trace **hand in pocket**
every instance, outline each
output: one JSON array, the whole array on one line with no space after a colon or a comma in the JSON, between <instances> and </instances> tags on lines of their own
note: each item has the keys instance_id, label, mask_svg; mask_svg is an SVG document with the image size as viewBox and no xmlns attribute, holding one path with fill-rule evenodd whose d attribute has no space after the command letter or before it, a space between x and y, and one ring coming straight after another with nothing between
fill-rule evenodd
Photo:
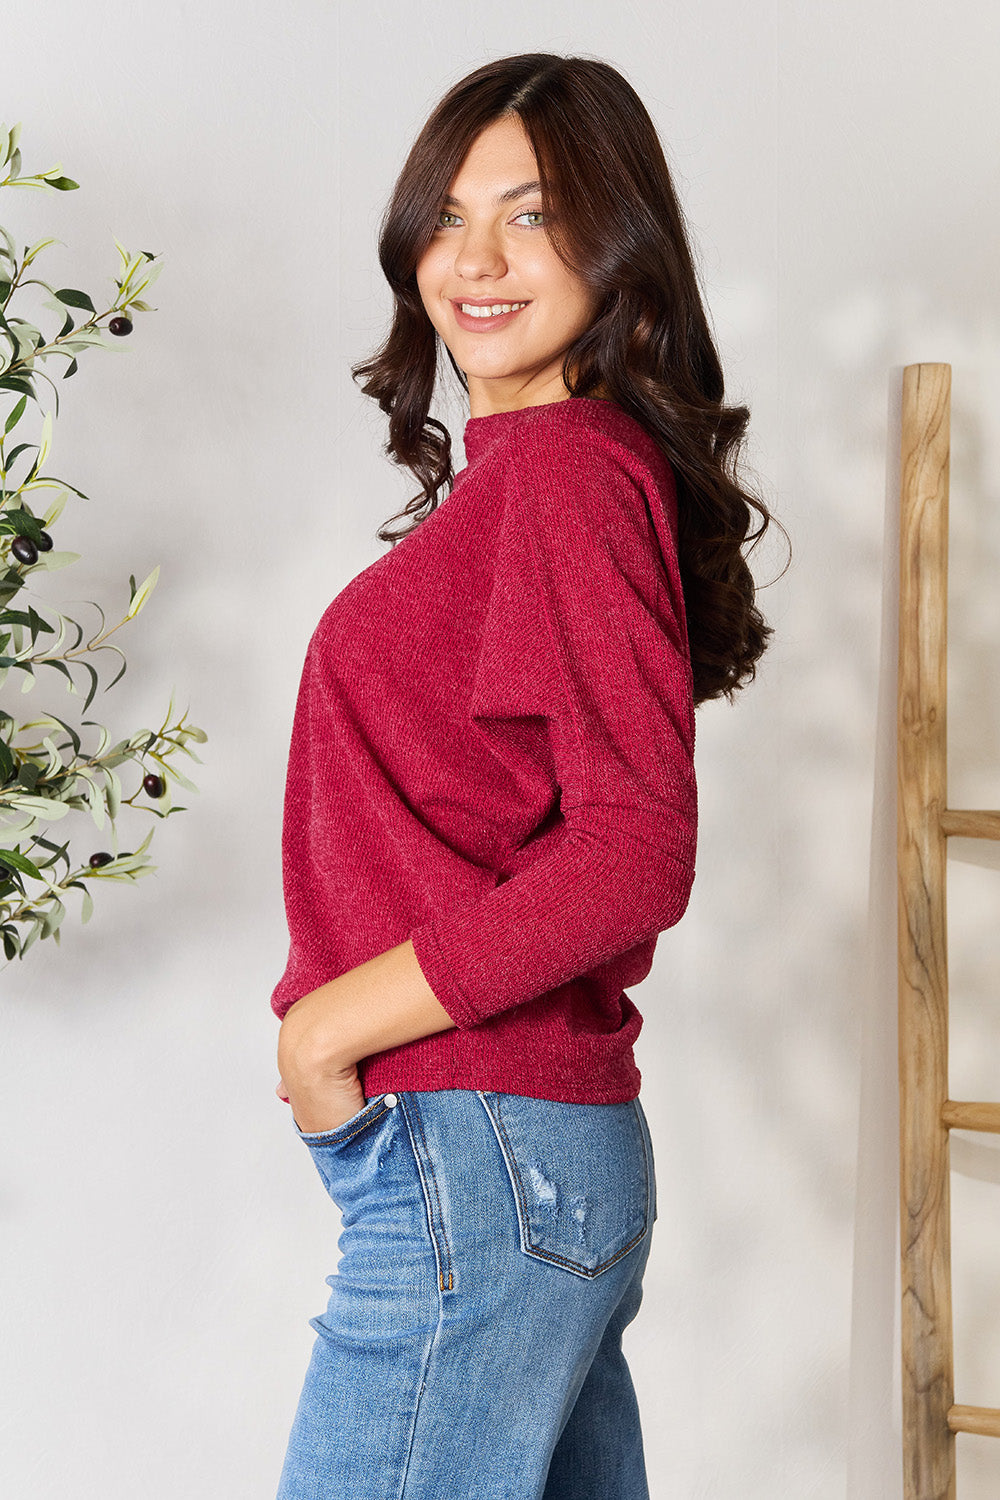
<instances>
[{"instance_id":1,"label":"hand in pocket","mask_svg":"<svg viewBox=\"0 0 1000 1500\"><path fill-rule=\"evenodd\" d=\"M355 1064L337 1074L318 1078L298 1079L287 1085L283 1076L276 1089L277 1096L291 1105L294 1121L300 1130L307 1133L335 1130L363 1108L366 1102Z\"/></svg>"}]
</instances>

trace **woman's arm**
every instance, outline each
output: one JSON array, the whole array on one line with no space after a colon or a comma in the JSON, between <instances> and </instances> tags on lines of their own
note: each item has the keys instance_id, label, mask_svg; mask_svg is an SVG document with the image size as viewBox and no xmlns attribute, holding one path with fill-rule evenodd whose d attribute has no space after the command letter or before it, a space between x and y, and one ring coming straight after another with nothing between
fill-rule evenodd
<instances>
[{"instance_id":1,"label":"woman's arm","mask_svg":"<svg viewBox=\"0 0 1000 1500\"><path fill-rule=\"evenodd\" d=\"M467 710L472 731L507 749L516 743L519 718L544 719L562 825L536 849L528 839L518 850L519 868L475 896L438 901L409 934L427 983L462 1031L593 971L678 922L687 904L694 877L697 801L693 756L695 724L683 591L675 542L675 482L666 459L645 458L618 438L576 419L574 401L565 401L545 426L524 425L505 471L493 585Z\"/></svg>"},{"instance_id":2,"label":"woman's arm","mask_svg":"<svg viewBox=\"0 0 1000 1500\"><path fill-rule=\"evenodd\" d=\"M435 1033L450 1029L455 1025L430 988L417 961L411 941L407 940L306 994L291 1007L282 1021L278 1041L279 1095L290 1104L298 1128L309 1133L336 1129L364 1106L365 1099L357 1073L357 1063L364 1058Z\"/></svg>"}]
</instances>

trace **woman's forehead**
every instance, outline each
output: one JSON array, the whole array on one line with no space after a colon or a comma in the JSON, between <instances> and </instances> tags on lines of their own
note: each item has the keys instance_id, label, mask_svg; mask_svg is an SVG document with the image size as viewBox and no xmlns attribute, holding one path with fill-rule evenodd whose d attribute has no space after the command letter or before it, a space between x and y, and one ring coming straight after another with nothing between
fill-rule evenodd
<instances>
[{"instance_id":1,"label":"woman's forehead","mask_svg":"<svg viewBox=\"0 0 1000 1500\"><path fill-rule=\"evenodd\" d=\"M450 191L457 198L463 189L480 193L491 193L498 203L532 190L530 184L538 185L537 161L530 140L520 119L515 116L502 118L485 127L471 144L450 185Z\"/></svg>"}]
</instances>

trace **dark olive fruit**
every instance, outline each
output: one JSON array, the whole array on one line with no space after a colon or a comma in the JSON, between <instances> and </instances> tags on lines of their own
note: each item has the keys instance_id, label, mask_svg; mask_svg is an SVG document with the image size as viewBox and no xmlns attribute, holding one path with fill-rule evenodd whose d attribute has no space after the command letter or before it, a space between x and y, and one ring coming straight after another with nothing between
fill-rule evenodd
<instances>
[{"instance_id":1,"label":"dark olive fruit","mask_svg":"<svg viewBox=\"0 0 1000 1500\"><path fill-rule=\"evenodd\" d=\"M133 328L133 322L126 316L116 316L109 321L108 328L110 333L116 336L124 336L130 334Z\"/></svg>"},{"instance_id":2,"label":"dark olive fruit","mask_svg":"<svg viewBox=\"0 0 1000 1500\"><path fill-rule=\"evenodd\" d=\"M158 798L163 796L165 789L165 784L163 778L157 774L153 773L149 773L143 779L143 788L150 797L154 798Z\"/></svg>"},{"instance_id":3,"label":"dark olive fruit","mask_svg":"<svg viewBox=\"0 0 1000 1500\"><path fill-rule=\"evenodd\" d=\"M47 552L53 549L53 539L46 531L42 530L36 545L39 551Z\"/></svg>"},{"instance_id":4,"label":"dark olive fruit","mask_svg":"<svg viewBox=\"0 0 1000 1500\"><path fill-rule=\"evenodd\" d=\"M25 536L17 536L12 543L11 552L18 561L26 565L33 565L38 560L38 549L34 541Z\"/></svg>"},{"instance_id":5,"label":"dark olive fruit","mask_svg":"<svg viewBox=\"0 0 1000 1500\"><path fill-rule=\"evenodd\" d=\"M89 864L91 868L99 868L112 862L114 857L111 853L104 851L100 851L91 855L89 859Z\"/></svg>"}]
</instances>

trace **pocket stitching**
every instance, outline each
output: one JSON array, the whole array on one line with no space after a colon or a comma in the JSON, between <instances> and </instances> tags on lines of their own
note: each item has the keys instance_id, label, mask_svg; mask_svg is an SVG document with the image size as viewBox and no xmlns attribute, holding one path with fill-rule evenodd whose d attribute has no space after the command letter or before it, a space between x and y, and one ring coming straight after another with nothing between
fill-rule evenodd
<instances>
[{"instance_id":1,"label":"pocket stitching","mask_svg":"<svg viewBox=\"0 0 1000 1500\"><path fill-rule=\"evenodd\" d=\"M525 1253L560 1265L584 1277L593 1278L608 1269L624 1256L630 1252L646 1233L645 1228L612 1257L593 1268L584 1267L578 1263L564 1258L553 1252L548 1252L532 1246L526 1249Z\"/></svg>"},{"instance_id":2,"label":"pocket stitching","mask_svg":"<svg viewBox=\"0 0 1000 1500\"><path fill-rule=\"evenodd\" d=\"M388 1113L388 1108L382 1100L380 1108L363 1120L358 1121L353 1129L348 1134L338 1138L338 1133L343 1127L320 1134L300 1132L307 1145L327 1145L331 1143L339 1144L350 1140Z\"/></svg>"}]
</instances>

